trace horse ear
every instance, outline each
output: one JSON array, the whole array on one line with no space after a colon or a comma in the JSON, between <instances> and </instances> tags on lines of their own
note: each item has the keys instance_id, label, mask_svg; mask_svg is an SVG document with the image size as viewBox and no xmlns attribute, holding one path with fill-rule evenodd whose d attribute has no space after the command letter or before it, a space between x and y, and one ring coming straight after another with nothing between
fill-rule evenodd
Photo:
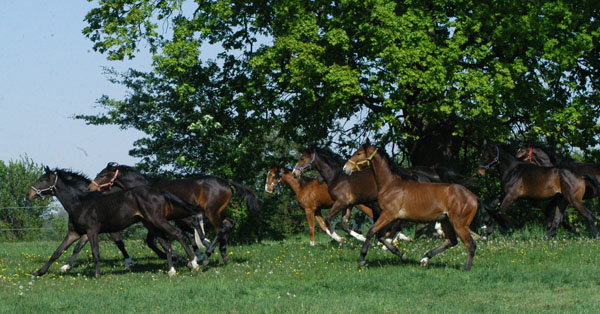
<instances>
[{"instance_id":1,"label":"horse ear","mask_svg":"<svg viewBox=\"0 0 600 314\"><path fill-rule=\"evenodd\" d=\"M371 146L371 144L369 138L367 138L366 141L365 145L367 146Z\"/></svg>"},{"instance_id":2,"label":"horse ear","mask_svg":"<svg viewBox=\"0 0 600 314\"><path fill-rule=\"evenodd\" d=\"M50 173L51 171L49 167L47 166L45 166L44 170L46 173Z\"/></svg>"}]
</instances>

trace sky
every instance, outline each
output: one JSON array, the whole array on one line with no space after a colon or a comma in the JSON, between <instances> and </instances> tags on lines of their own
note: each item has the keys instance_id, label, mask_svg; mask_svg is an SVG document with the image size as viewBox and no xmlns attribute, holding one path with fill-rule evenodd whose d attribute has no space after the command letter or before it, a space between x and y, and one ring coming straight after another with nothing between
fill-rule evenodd
<instances>
[{"instance_id":1,"label":"sky","mask_svg":"<svg viewBox=\"0 0 600 314\"><path fill-rule=\"evenodd\" d=\"M104 67L112 67L122 72L130 68L150 70L151 56L143 54L130 61L107 61L106 56L92 50L93 43L82 34L85 14L95 5L83 0L58 0L54 1L30 0L1 0L0 5L0 159L6 163L10 160L18 160L23 156L27 156L37 163L51 167L68 168L93 177L111 161L129 165L135 164L140 159L129 156L128 151L133 148L133 142L144 135L137 130L122 130L117 126L89 126L82 120L77 120L72 117L78 114L92 114L104 112L95 101L103 95L119 99L128 93L124 87L110 83L104 73Z\"/></svg>"}]
</instances>

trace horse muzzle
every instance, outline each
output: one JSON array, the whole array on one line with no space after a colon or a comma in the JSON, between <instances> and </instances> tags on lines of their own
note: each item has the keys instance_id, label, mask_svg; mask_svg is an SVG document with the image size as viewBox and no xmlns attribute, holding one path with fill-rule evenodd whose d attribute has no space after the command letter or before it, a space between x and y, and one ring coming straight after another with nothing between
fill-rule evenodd
<instances>
[{"instance_id":1,"label":"horse muzzle","mask_svg":"<svg viewBox=\"0 0 600 314\"><path fill-rule=\"evenodd\" d=\"M265 192L270 193L270 194L274 192L274 188L269 184L265 184Z\"/></svg>"},{"instance_id":2,"label":"horse muzzle","mask_svg":"<svg viewBox=\"0 0 600 314\"><path fill-rule=\"evenodd\" d=\"M352 165L348 165L348 163L346 163L343 168L344 173L348 174L346 175L351 175L354 170Z\"/></svg>"},{"instance_id":3,"label":"horse muzzle","mask_svg":"<svg viewBox=\"0 0 600 314\"><path fill-rule=\"evenodd\" d=\"M486 169L485 168L481 168L481 167L477 169L477 174L480 176L484 176L486 172Z\"/></svg>"},{"instance_id":4,"label":"horse muzzle","mask_svg":"<svg viewBox=\"0 0 600 314\"><path fill-rule=\"evenodd\" d=\"M302 173L303 172L297 169L294 169L292 172L293 177L297 179L301 177Z\"/></svg>"}]
</instances>

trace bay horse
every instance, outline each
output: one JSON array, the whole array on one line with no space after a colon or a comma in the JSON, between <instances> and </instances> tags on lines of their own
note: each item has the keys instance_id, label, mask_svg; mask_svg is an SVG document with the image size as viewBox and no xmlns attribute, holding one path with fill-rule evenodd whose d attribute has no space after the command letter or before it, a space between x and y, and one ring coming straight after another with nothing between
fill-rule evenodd
<instances>
[{"instance_id":1,"label":"bay horse","mask_svg":"<svg viewBox=\"0 0 600 314\"><path fill-rule=\"evenodd\" d=\"M511 204L515 201L522 198L535 199L548 199L560 194L562 197L556 210L554 219L544 239L547 239L555 235L558 226L562 220L561 209L565 207L567 202L579 211L587 221L594 238L599 238L591 212L582 204L582 199L585 192L585 181L582 176L577 176L567 168L542 167L526 162L521 161L498 146L490 143L484 143L478 167L478 173L483 176L488 168L497 165L500 173L502 189L505 194L500 205L500 212L505 225L509 222L504 215ZM490 233L494 231L492 227Z\"/></svg>"},{"instance_id":2,"label":"bay horse","mask_svg":"<svg viewBox=\"0 0 600 314\"><path fill-rule=\"evenodd\" d=\"M267 173L265 188L266 193L273 193L276 188L282 183L288 185L296 195L298 203L305 213L309 228L310 242L311 247L315 245L314 235L315 229L314 220L316 219L321 230L334 238L328 229L321 213L321 209L328 209L332 207L334 202L329 193L327 183L323 182L319 183L317 179L302 176L298 178L294 178L291 170L284 167L275 166L270 168ZM365 213L372 212L371 209L363 205L357 204L355 206ZM401 233L399 233L397 238L404 240L412 241L413 240ZM348 211L343 217L344 221L348 221L348 215L352 212Z\"/></svg>"},{"instance_id":3,"label":"bay horse","mask_svg":"<svg viewBox=\"0 0 600 314\"><path fill-rule=\"evenodd\" d=\"M467 250L467 258L464 270L468 271L471 267L476 248L476 244L471 235L469 227L477 212L479 201L478 197L462 185L456 184L418 182L405 180L395 170L396 166L384 150L371 145L368 139L351 157L345 164L343 168L346 174L365 172L360 168L370 168L369 172L373 175L377 189L377 199L381 209L381 214L369 230L359 258L359 267L364 266L370 240L374 235L394 221L399 219L420 222L440 221L446 239L444 244L426 253L421 261L421 266L426 266L430 258L457 244L457 235L465 245Z\"/></svg>"},{"instance_id":4,"label":"bay horse","mask_svg":"<svg viewBox=\"0 0 600 314\"><path fill-rule=\"evenodd\" d=\"M150 177L129 166L110 163L100 172L88 187L91 191L105 189L115 185L126 189L140 186L149 185L171 193L188 203L201 208L203 214L212 224L216 232L216 238L212 243L204 242L204 234L203 230L197 230L200 235L200 240L208 247L204 254L202 261L205 266L209 263L209 259L218 243L224 263L228 262L227 244L234 227L233 221L228 218L223 219L223 213L234 193L240 195L250 211L256 212L260 209L256 195L253 191L242 184L226 180L216 176L205 175L188 178L171 180L161 177ZM171 208L166 217L177 219L189 217L189 211L175 206Z\"/></svg>"},{"instance_id":5,"label":"bay horse","mask_svg":"<svg viewBox=\"0 0 600 314\"><path fill-rule=\"evenodd\" d=\"M555 167L566 168L572 171L575 175L584 177L586 185L586 190L583 199L589 199L596 197L600 194L600 189L598 183L600 180L600 164L594 163L585 163L577 162L569 158L563 157L543 145L536 144L532 144L521 147L517 152L515 156L518 159L535 164L539 166L550 167Z\"/></svg>"},{"instance_id":6,"label":"bay horse","mask_svg":"<svg viewBox=\"0 0 600 314\"><path fill-rule=\"evenodd\" d=\"M178 240L190 258L188 265L191 269L197 271L199 267L196 256L184 241L181 230L169 224L164 215L174 204L187 209L192 216L200 209L186 203L170 193L148 186L137 187L132 189L106 194L85 191L89 180L83 175L62 169L51 170L46 166L45 173L32 185L27 194L28 200L46 195L53 195L57 197L67 212L69 217L68 232L65 238L49 259L47 263L31 275L32 278L45 274L54 261L59 258L70 245L85 234L90 242L95 268L95 276L100 277L98 234L103 233L112 233L120 231L133 224L141 221L144 225L158 236L158 240L166 250L168 266L168 274L171 276L176 274L172 261L172 251L170 237Z\"/></svg>"},{"instance_id":7,"label":"bay horse","mask_svg":"<svg viewBox=\"0 0 600 314\"><path fill-rule=\"evenodd\" d=\"M345 209L347 214L343 217L349 217L351 208L359 204L365 205L357 208L375 221L381 211L377 202L377 189L374 178L372 173L365 171L357 172L350 175L345 174L342 169L343 164L343 160L340 156L328 149L314 146L305 150L301 155L292 172L293 178L298 178L306 171L312 169L316 169L327 184L329 193L334 202L325 220L327 228L331 234L338 242L342 241L335 238L336 234L332 227L331 221L333 217ZM355 232L348 227L347 219L342 219L342 229L360 241L365 241L364 236ZM377 239L387 248L394 252L398 252L396 247L392 246L392 241L388 241L383 234ZM406 259L405 254L401 258ZM367 208L371 210L364 210Z\"/></svg>"}]
</instances>

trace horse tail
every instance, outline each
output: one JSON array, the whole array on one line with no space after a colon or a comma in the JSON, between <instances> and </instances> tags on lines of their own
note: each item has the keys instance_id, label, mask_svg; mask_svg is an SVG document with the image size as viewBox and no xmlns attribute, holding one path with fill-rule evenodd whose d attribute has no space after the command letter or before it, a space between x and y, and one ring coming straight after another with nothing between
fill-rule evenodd
<instances>
[{"instance_id":1,"label":"horse tail","mask_svg":"<svg viewBox=\"0 0 600 314\"><path fill-rule=\"evenodd\" d=\"M584 180L586 180L591 183L593 187L595 190L593 195L600 200L600 184L597 179L593 176L592 175L584 174L583 176ZM600 218L597 213L592 212L592 215L598 220L600 220ZM600 208L600 203L599 206Z\"/></svg>"},{"instance_id":2,"label":"horse tail","mask_svg":"<svg viewBox=\"0 0 600 314\"><path fill-rule=\"evenodd\" d=\"M257 197L254 191L250 189L242 184L235 182L231 181L230 184L235 188L231 189L240 196L246 204L249 210L255 213L260 212L260 208Z\"/></svg>"}]
</instances>

